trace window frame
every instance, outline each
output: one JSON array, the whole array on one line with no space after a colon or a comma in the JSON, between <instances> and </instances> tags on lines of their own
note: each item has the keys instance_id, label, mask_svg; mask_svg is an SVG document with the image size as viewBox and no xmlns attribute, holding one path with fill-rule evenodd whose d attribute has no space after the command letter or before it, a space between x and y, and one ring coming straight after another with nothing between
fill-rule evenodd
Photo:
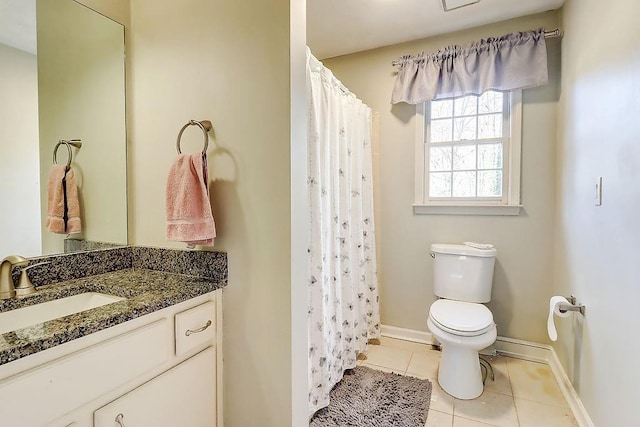
<instances>
[{"instance_id":1,"label":"window frame","mask_svg":"<svg viewBox=\"0 0 640 427\"><path fill-rule=\"evenodd\" d=\"M521 207L520 200L521 144L522 134L522 90L516 90L504 92L508 111L504 111L503 122L503 131L509 132L503 136L503 193L502 198L429 198L429 163L430 143L427 138L430 122L430 101L416 105L415 171L414 214L456 214L479 215L519 215Z\"/></svg>"}]
</instances>

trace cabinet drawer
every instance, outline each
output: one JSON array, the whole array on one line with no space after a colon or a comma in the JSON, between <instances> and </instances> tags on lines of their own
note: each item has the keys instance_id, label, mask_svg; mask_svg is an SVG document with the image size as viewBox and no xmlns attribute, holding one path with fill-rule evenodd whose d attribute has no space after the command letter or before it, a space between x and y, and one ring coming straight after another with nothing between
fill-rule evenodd
<instances>
[{"instance_id":1,"label":"cabinet drawer","mask_svg":"<svg viewBox=\"0 0 640 427\"><path fill-rule=\"evenodd\" d=\"M119 426L148 427L216 427L216 352L214 346L209 348L188 359L182 363L122 396L94 412L94 427L115 427Z\"/></svg>"},{"instance_id":2,"label":"cabinet drawer","mask_svg":"<svg viewBox=\"0 0 640 427\"><path fill-rule=\"evenodd\" d=\"M214 343L216 336L216 310L214 301L210 301L175 315L175 321L176 355L179 356L196 349L204 348Z\"/></svg>"}]
</instances>

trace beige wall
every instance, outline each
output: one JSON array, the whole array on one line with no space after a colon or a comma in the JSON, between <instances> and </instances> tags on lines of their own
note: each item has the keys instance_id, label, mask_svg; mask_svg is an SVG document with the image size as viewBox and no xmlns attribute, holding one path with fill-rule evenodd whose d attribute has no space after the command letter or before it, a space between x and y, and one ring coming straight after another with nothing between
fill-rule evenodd
<instances>
[{"instance_id":1,"label":"beige wall","mask_svg":"<svg viewBox=\"0 0 640 427\"><path fill-rule=\"evenodd\" d=\"M550 12L455 33L354 54L323 61L340 80L376 111L380 112L379 180L376 186L379 210L376 220L379 256L380 300L382 322L386 325L425 331L429 305L435 300L431 281L432 267L429 249L431 243L453 243L467 240L493 243L498 250L492 299L489 305L497 322L499 335L538 342L548 342L545 325L549 298L552 294L554 221L556 113L559 90L559 41L549 41L550 85L523 92L522 193L523 212L518 217L480 216L413 215L415 107L406 104L390 105L390 98L395 76L391 62L404 54L416 54L423 51L429 52L454 43L462 44L481 38L541 27L556 28L559 22L558 12Z\"/></svg>"},{"instance_id":2,"label":"beige wall","mask_svg":"<svg viewBox=\"0 0 640 427\"><path fill-rule=\"evenodd\" d=\"M309 242L304 236L308 236L309 224L309 208L307 186L307 128L308 114L307 110L306 69L306 0L291 0L290 13L291 37L290 63L291 71L291 153L290 158L291 180L291 310L291 382L292 426L303 426L308 423L308 406L309 376L308 355L309 348L308 325L308 289L306 285L308 278L308 252Z\"/></svg>"},{"instance_id":3,"label":"beige wall","mask_svg":"<svg viewBox=\"0 0 640 427\"><path fill-rule=\"evenodd\" d=\"M40 188L38 126L37 64L35 55L5 45L0 43L0 92L2 99L0 103L0 195L1 206L0 213L0 260L10 254L20 254L27 257L40 256L41 250Z\"/></svg>"},{"instance_id":4,"label":"beige wall","mask_svg":"<svg viewBox=\"0 0 640 427\"><path fill-rule=\"evenodd\" d=\"M74 0L122 24L126 27L130 27L130 0Z\"/></svg>"},{"instance_id":5,"label":"beige wall","mask_svg":"<svg viewBox=\"0 0 640 427\"><path fill-rule=\"evenodd\" d=\"M638 255L640 251L640 145L637 138L640 133L640 78L640 28L636 22L640 12L640 3L633 0L602 2L595 0L568 0L563 11L564 30L562 62L563 67L558 159L559 164L557 210L557 270L555 294L573 294L587 306L586 317L559 320L559 340L554 346L580 397L596 426L629 426L638 424L637 386L640 381L640 371L637 367L637 355L640 348L637 337L640 330L637 302L640 297ZM594 186L597 176L603 176L603 206L594 206Z\"/></svg>"},{"instance_id":6,"label":"beige wall","mask_svg":"<svg viewBox=\"0 0 640 427\"><path fill-rule=\"evenodd\" d=\"M229 285L224 292L224 374L225 426L230 427L291 425L291 288L290 89L289 1L259 0L248 4L232 0L194 0L184 1L132 0L131 5L131 74L130 169L131 241L135 244L185 248L184 244L165 241L165 182L169 166L176 157L175 139L179 130L189 119L210 120L214 125L209 149L212 205L218 233L214 249L229 252ZM202 133L192 126L183 135L183 153L202 150Z\"/></svg>"}]
</instances>

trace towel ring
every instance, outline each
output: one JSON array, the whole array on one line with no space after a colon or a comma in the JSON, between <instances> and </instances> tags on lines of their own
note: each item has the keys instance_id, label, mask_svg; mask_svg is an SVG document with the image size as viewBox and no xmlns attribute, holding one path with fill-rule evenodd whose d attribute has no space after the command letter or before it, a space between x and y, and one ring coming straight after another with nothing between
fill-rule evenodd
<instances>
[{"instance_id":1,"label":"towel ring","mask_svg":"<svg viewBox=\"0 0 640 427\"><path fill-rule=\"evenodd\" d=\"M176 145L177 150L178 154L181 154L181 146L180 148L181 137L184 131L188 126L193 125L200 127L203 132L204 136L204 147L202 153L204 156L208 148L208 133L212 128L212 123L207 120L199 121L191 120L182 127L178 135Z\"/></svg>"},{"instance_id":2,"label":"towel ring","mask_svg":"<svg viewBox=\"0 0 640 427\"><path fill-rule=\"evenodd\" d=\"M60 146L64 144L67 148L68 152L68 158L66 168L69 168L71 164L73 156L71 146L73 146L79 149L82 145L81 139L74 139L72 140L59 140L55 147L53 151L53 164L56 165L57 163L57 151Z\"/></svg>"}]
</instances>

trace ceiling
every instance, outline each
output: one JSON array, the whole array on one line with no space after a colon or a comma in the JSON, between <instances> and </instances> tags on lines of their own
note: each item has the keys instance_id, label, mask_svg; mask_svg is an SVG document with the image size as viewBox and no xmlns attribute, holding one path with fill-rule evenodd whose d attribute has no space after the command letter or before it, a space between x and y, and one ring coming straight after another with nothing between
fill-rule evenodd
<instances>
[{"instance_id":1,"label":"ceiling","mask_svg":"<svg viewBox=\"0 0 640 427\"><path fill-rule=\"evenodd\" d=\"M443 11L441 0L307 0L307 42L316 57L322 59L446 33L545 11L559 9L565 0L482 0L478 3L448 12ZM35 8L35 0L0 0L0 43L7 45L36 54Z\"/></svg>"},{"instance_id":2,"label":"ceiling","mask_svg":"<svg viewBox=\"0 0 640 427\"><path fill-rule=\"evenodd\" d=\"M0 0L0 44L4 44L34 54L36 53L36 15L35 0Z\"/></svg>"},{"instance_id":3,"label":"ceiling","mask_svg":"<svg viewBox=\"0 0 640 427\"><path fill-rule=\"evenodd\" d=\"M307 0L307 43L316 57L323 59L456 31L514 18L560 8L565 0L482 0L478 3L445 13L440 0Z\"/></svg>"}]
</instances>

